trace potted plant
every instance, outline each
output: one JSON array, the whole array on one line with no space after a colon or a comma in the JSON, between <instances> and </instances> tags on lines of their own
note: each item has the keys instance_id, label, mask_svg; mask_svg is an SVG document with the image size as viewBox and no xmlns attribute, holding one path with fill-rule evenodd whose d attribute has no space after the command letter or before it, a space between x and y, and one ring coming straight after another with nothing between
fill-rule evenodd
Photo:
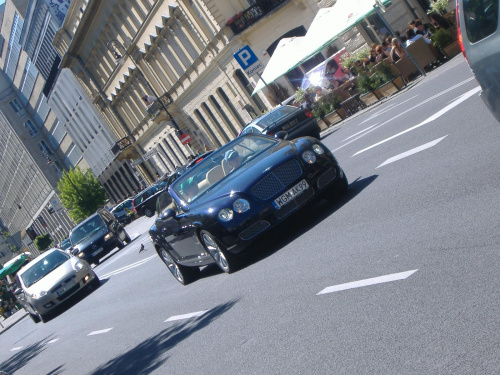
<instances>
[{"instance_id":1,"label":"potted plant","mask_svg":"<svg viewBox=\"0 0 500 375\"><path fill-rule=\"evenodd\" d=\"M441 50L450 58L455 56L461 52L459 43L450 33L449 31L443 29L439 29L432 37L433 46Z\"/></svg>"},{"instance_id":2,"label":"potted plant","mask_svg":"<svg viewBox=\"0 0 500 375\"><path fill-rule=\"evenodd\" d=\"M383 97L382 93L377 89L383 82L381 77L376 73L369 76L365 73L361 73L358 77L356 85L361 93L360 99L367 105L373 104Z\"/></svg>"},{"instance_id":3,"label":"potted plant","mask_svg":"<svg viewBox=\"0 0 500 375\"><path fill-rule=\"evenodd\" d=\"M436 12L442 15L446 14L449 1L447 0L432 0L429 9L427 13L429 14L435 12Z\"/></svg>"},{"instance_id":4,"label":"potted plant","mask_svg":"<svg viewBox=\"0 0 500 375\"><path fill-rule=\"evenodd\" d=\"M404 86L404 82L400 74L396 74L391 65L385 62L381 62L377 67L377 72L381 77L384 82L378 89L383 95L383 96L387 97L400 90Z\"/></svg>"}]
</instances>

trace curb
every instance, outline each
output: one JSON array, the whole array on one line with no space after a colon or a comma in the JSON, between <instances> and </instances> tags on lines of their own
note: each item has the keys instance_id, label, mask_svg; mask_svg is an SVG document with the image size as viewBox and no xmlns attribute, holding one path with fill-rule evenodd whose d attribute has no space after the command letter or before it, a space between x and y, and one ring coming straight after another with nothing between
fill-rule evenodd
<instances>
[{"instance_id":1,"label":"curb","mask_svg":"<svg viewBox=\"0 0 500 375\"><path fill-rule=\"evenodd\" d=\"M28 316L28 312L24 310L24 314L16 320L11 323L8 323L8 325L3 327L4 328L0 327L0 335L14 326L19 322L24 319ZM3 325L9 318L0 323Z\"/></svg>"}]
</instances>

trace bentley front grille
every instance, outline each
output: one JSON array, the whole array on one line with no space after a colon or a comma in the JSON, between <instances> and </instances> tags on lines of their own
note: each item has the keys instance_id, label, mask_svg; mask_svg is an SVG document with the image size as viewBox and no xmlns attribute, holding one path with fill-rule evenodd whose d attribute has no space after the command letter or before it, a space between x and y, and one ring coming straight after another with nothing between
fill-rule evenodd
<instances>
[{"instance_id":1,"label":"bentley front grille","mask_svg":"<svg viewBox=\"0 0 500 375\"><path fill-rule=\"evenodd\" d=\"M302 174L302 168L297 160L292 160L277 168L268 174L255 185L252 187L251 192L255 198L266 201L281 192L287 187L299 178Z\"/></svg>"}]
</instances>

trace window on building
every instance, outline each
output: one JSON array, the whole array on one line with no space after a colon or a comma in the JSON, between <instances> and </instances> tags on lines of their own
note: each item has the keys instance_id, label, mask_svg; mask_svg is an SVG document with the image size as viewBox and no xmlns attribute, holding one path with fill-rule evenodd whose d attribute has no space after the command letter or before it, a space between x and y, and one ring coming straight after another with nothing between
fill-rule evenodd
<instances>
[{"instance_id":1,"label":"window on building","mask_svg":"<svg viewBox=\"0 0 500 375\"><path fill-rule=\"evenodd\" d=\"M34 85L38 75L38 71L36 69L35 65L32 63L30 58L28 58L24 72L23 81L22 79L21 87L22 99L25 105L27 104L32 93Z\"/></svg>"},{"instance_id":2,"label":"window on building","mask_svg":"<svg viewBox=\"0 0 500 375\"><path fill-rule=\"evenodd\" d=\"M36 108L35 120L40 127L42 126L46 119L50 110L50 106L48 104L47 99L43 93L40 96L38 104Z\"/></svg>"},{"instance_id":3,"label":"window on building","mask_svg":"<svg viewBox=\"0 0 500 375\"><path fill-rule=\"evenodd\" d=\"M8 78L13 82L16 71L16 69L21 51L20 39L23 26L23 21L19 15L15 12L13 23L9 40L8 48L4 70Z\"/></svg>"},{"instance_id":4,"label":"window on building","mask_svg":"<svg viewBox=\"0 0 500 375\"><path fill-rule=\"evenodd\" d=\"M14 98L14 99L9 102L9 103L15 112L18 113L25 110L23 108L21 105L18 101L18 100Z\"/></svg>"},{"instance_id":5,"label":"window on building","mask_svg":"<svg viewBox=\"0 0 500 375\"><path fill-rule=\"evenodd\" d=\"M61 143L67 133L65 127L58 120L56 124L53 128L50 135L49 140L54 149L57 149Z\"/></svg>"},{"instance_id":6,"label":"window on building","mask_svg":"<svg viewBox=\"0 0 500 375\"><path fill-rule=\"evenodd\" d=\"M34 124L33 124L31 120L29 120L24 123L24 126L29 133L31 137L38 135L38 131Z\"/></svg>"},{"instance_id":7,"label":"window on building","mask_svg":"<svg viewBox=\"0 0 500 375\"><path fill-rule=\"evenodd\" d=\"M39 145L40 149L45 156L47 157L53 155L53 153L47 144L47 143L43 140L39 142Z\"/></svg>"}]
</instances>

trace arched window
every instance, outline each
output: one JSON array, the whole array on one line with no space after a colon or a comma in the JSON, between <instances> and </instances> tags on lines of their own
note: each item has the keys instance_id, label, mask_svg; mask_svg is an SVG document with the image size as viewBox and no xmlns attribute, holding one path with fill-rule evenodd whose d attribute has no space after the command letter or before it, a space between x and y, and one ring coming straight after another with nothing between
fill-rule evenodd
<instances>
[{"instance_id":1,"label":"arched window","mask_svg":"<svg viewBox=\"0 0 500 375\"><path fill-rule=\"evenodd\" d=\"M194 109L194 113L198 120L202 123L205 130L205 131L209 133L212 139L212 140L216 146L221 147L222 145L221 143L206 120L198 109Z\"/></svg>"},{"instance_id":2,"label":"arched window","mask_svg":"<svg viewBox=\"0 0 500 375\"><path fill-rule=\"evenodd\" d=\"M225 122L232 132L234 137L238 136L239 133L234 126L232 122L228 117L224 111L224 110L213 95L210 95L209 98L212 104L216 109L222 117Z\"/></svg>"},{"instance_id":3,"label":"arched window","mask_svg":"<svg viewBox=\"0 0 500 375\"><path fill-rule=\"evenodd\" d=\"M233 115L237 120L242 127L245 126L245 121L243 120L231 101L230 101L228 96L226 94L223 89L219 87L217 90L218 93L221 98L226 104L230 109Z\"/></svg>"}]
</instances>

